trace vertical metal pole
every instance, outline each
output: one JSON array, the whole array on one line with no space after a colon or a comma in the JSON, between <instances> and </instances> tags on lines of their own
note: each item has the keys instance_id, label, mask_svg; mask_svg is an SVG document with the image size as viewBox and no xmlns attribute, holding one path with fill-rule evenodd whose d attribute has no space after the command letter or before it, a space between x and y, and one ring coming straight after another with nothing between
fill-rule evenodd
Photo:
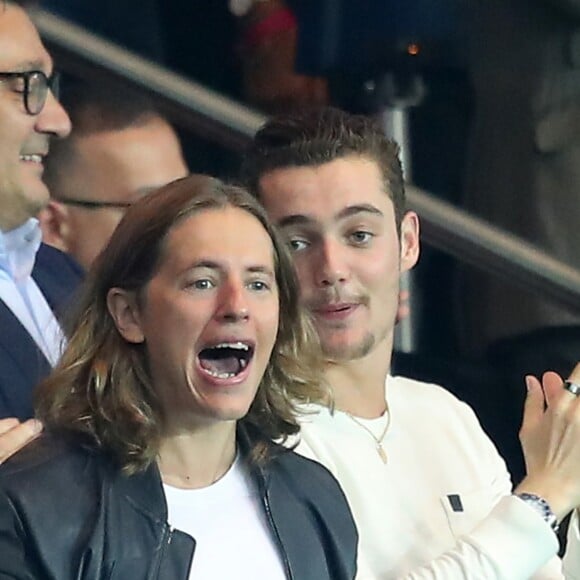
<instances>
[{"instance_id":1,"label":"vertical metal pole","mask_svg":"<svg viewBox=\"0 0 580 580\"><path fill-rule=\"evenodd\" d=\"M402 106L387 106L380 114L380 119L386 135L398 143L400 147L400 157L405 181L409 183L412 179L412 174L408 117L408 107ZM417 347L418 302L414 286L414 277L411 271L402 274L400 282L400 290L409 292L410 315L398 323L396 328L394 348L401 352L410 353L415 351Z\"/></svg>"}]
</instances>

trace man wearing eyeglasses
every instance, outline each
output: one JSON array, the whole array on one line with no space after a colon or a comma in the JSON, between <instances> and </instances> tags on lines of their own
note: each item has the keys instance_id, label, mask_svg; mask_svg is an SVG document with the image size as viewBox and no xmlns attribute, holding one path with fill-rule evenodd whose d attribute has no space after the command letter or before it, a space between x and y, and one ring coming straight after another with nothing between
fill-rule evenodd
<instances>
[{"instance_id":1,"label":"man wearing eyeglasses","mask_svg":"<svg viewBox=\"0 0 580 580\"><path fill-rule=\"evenodd\" d=\"M32 416L31 392L36 383L48 372L59 356L62 332L54 312L67 299L81 277L81 271L75 263L62 253L41 244L41 233L35 215L47 204L49 197L47 186L42 181L44 162L52 138L67 137L71 128L69 117L56 99L53 62L43 45L36 29L21 5L10 0L0 3L0 417L14 417L23 420ZM0 424L0 433L17 426L16 420ZM34 422L24 425L24 432L35 428Z\"/></svg>"},{"instance_id":2,"label":"man wearing eyeglasses","mask_svg":"<svg viewBox=\"0 0 580 580\"><path fill-rule=\"evenodd\" d=\"M148 99L125 89L97 87L91 84L77 82L63 91L63 103L73 122L73 130L69 138L54 144L47 162L44 178L53 197L40 217L44 241L72 255L87 270L107 242L127 207L151 190L186 175L188 171L177 135L171 126L155 109Z\"/></svg>"}]
</instances>

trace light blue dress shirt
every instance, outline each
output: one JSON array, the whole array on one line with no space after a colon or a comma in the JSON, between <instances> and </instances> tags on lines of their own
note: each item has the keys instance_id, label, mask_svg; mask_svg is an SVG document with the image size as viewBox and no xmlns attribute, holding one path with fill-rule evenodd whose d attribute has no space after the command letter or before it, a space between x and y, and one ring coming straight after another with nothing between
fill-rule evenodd
<instances>
[{"instance_id":1,"label":"light blue dress shirt","mask_svg":"<svg viewBox=\"0 0 580 580\"><path fill-rule=\"evenodd\" d=\"M41 232L38 220L31 218L17 228L7 232L0 231L0 298L8 307L26 329L52 366L56 364L64 346L64 334L49 305L31 275L35 260L41 241Z\"/></svg>"}]
</instances>

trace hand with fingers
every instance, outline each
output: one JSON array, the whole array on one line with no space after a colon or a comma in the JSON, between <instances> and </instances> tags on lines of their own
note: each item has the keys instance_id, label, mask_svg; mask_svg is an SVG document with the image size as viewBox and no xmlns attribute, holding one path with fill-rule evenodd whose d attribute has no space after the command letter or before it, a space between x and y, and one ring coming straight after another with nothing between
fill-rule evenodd
<instances>
[{"instance_id":1,"label":"hand with fingers","mask_svg":"<svg viewBox=\"0 0 580 580\"><path fill-rule=\"evenodd\" d=\"M557 373L548 372L543 375L541 382L533 376L525 377L528 390L520 436L526 464L527 476L516 489L516 493L530 493L544 498L559 521L572 510L580 505L580 398L577 394L580 390L580 362L565 383Z\"/></svg>"},{"instance_id":2,"label":"hand with fingers","mask_svg":"<svg viewBox=\"0 0 580 580\"><path fill-rule=\"evenodd\" d=\"M38 436L42 430L42 425L39 421L32 419L22 422L14 418L8 418L4 419L0 419L0 464Z\"/></svg>"}]
</instances>

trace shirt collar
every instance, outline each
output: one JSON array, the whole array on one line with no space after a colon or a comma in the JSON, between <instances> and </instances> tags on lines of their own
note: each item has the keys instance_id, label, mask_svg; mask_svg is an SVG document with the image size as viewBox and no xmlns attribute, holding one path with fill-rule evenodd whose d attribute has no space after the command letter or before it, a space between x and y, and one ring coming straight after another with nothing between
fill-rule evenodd
<instances>
[{"instance_id":1,"label":"shirt collar","mask_svg":"<svg viewBox=\"0 0 580 580\"><path fill-rule=\"evenodd\" d=\"M36 255L41 243L42 236L38 220L34 218L30 218L25 223L18 227L7 232L0 231L0 270L4 271L17 283L23 281L31 275L34 266Z\"/></svg>"}]
</instances>

